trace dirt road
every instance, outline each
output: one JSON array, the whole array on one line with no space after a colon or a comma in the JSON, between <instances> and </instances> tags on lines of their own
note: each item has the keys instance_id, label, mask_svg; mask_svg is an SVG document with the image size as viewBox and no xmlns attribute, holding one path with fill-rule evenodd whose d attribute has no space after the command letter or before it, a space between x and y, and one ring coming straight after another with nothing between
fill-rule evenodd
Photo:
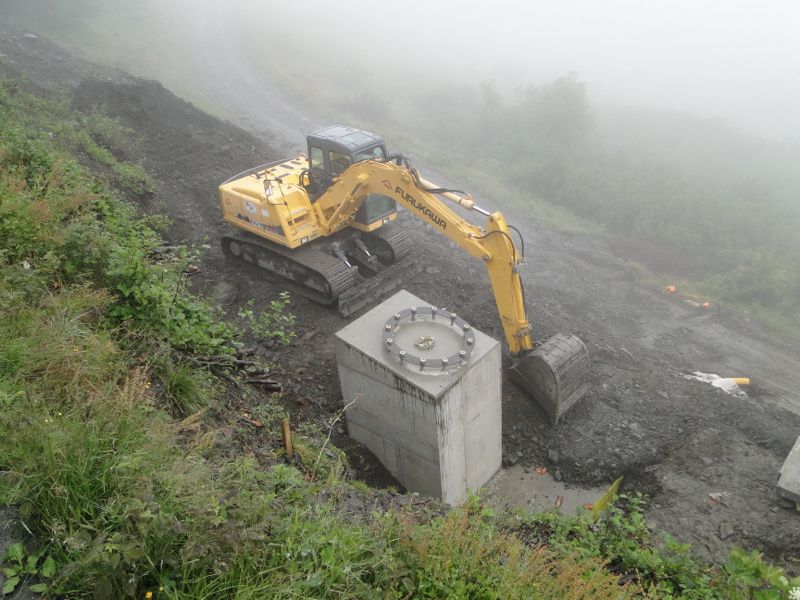
<instances>
[{"instance_id":1,"label":"dirt road","mask_svg":"<svg viewBox=\"0 0 800 600\"><path fill-rule=\"evenodd\" d=\"M776 501L774 486L780 466L800 430L800 352L725 311L704 311L640 285L598 239L557 233L543 227L534 216L510 212L507 217L526 234L527 265L523 277L538 339L559 331L577 333L586 343L594 359L591 392L556 429L550 428L543 412L504 377L504 461L524 466L547 466L569 485L602 485L624 474L626 486L646 491L653 499L647 516L657 530L666 529L714 560L721 560L732 545L763 550L796 572L800 546L800 514ZM174 240L210 244L195 284L230 310L252 298L265 304L282 286L255 270L226 263L216 241L225 229L217 210L216 185L243 168L282 156L257 137L202 113L154 83L141 82L82 62L43 40L5 29L0 36L2 60L42 86L71 85L93 73L102 79L76 84L76 105L83 110L100 105L141 135L141 143L130 150L158 180L158 193L152 207L170 215L176 223L170 232ZM233 38L224 38L225 19L210 15L197 39L227 39L228 53L210 48L199 66L215 84L207 90L229 118L256 131L270 131L281 151L302 145L301 133L319 124L285 102L260 73L251 70ZM426 269L408 290L436 305L452 307L484 331L499 338L501 333L483 266L405 214ZM265 349L285 365L289 401L315 419L341 406L330 335L347 322L335 313L299 299L292 306L298 317L299 341L288 350ZM751 376L755 382L747 398L737 398L683 376L692 371ZM389 481L370 460L355 452L357 466L370 481ZM710 503L708 493L725 492L722 503ZM497 200L478 199L489 208L501 208Z\"/></svg>"}]
</instances>

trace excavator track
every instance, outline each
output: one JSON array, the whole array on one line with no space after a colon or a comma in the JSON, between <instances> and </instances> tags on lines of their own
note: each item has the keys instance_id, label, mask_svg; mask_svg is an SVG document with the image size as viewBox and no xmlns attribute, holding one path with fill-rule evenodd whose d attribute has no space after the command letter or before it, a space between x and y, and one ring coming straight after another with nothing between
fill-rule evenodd
<instances>
[{"instance_id":1,"label":"excavator track","mask_svg":"<svg viewBox=\"0 0 800 600\"><path fill-rule=\"evenodd\" d=\"M347 317L371 305L381 299L389 293L408 282L413 276L420 272L422 264L411 256L403 260L382 271L372 278L366 279L358 285L345 291L339 298L339 311L342 316Z\"/></svg>"},{"instance_id":2,"label":"excavator track","mask_svg":"<svg viewBox=\"0 0 800 600\"><path fill-rule=\"evenodd\" d=\"M226 255L258 266L287 280L292 291L323 305L334 304L341 294L355 285L355 275L350 267L342 261L324 251L318 244L312 244L295 249L290 249L262 240L257 242L242 238L224 236L222 240L223 251Z\"/></svg>"},{"instance_id":3,"label":"excavator track","mask_svg":"<svg viewBox=\"0 0 800 600\"><path fill-rule=\"evenodd\" d=\"M390 265L401 261L411 254L413 243L410 237L405 229L391 221L375 231L361 234L366 244L377 255L380 262L385 265Z\"/></svg>"},{"instance_id":4,"label":"excavator track","mask_svg":"<svg viewBox=\"0 0 800 600\"><path fill-rule=\"evenodd\" d=\"M340 314L346 317L370 305L406 282L421 269L419 264L411 257L413 246L412 241L405 230L393 223L388 223L376 231L359 234L369 249L376 254L383 268L375 276L368 278L360 277L351 266L327 251L331 242L337 239L345 241L354 233L349 230L295 249L290 249L259 238L224 236L222 240L223 251L227 256L253 264L283 278L289 290L320 304L329 305L337 302Z\"/></svg>"},{"instance_id":5,"label":"excavator track","mask_svg":"<svg viewBox=\"0 0 800 600\"><path fill-rule=\"evenodd\" d=\"M377 274L343 293L339 299L339 311L342 316L347 317L376 302L390 292L404 284L421 270L421 264L412 257L413 242L405 229L391 221L373 232L359 234L363 241L377 257L379 261L385 268Z\"/></svg>"}]
</instances>

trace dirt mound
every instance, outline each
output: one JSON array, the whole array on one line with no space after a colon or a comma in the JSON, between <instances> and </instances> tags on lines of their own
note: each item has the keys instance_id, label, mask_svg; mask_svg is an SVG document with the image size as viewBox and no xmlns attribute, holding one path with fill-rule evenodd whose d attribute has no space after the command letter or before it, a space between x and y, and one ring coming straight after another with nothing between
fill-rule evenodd
<instances>
[{"instance_id":1,"label":"dirt mound","mask_svg":"<svg viewBox=\"0 0 800 600\"><path fill-rule=\"evenodd\" d=\"M74 88L73 101L75 108L84 112L100 111L119 120L122 124L135 132L135 139L131 140L127 150L158 182L157 196L161 201L161 208L176 222L171 232L179 238L196 241L206 235L212 235L221 220L216 199L217 187L224 179L248 166L265 162L274 156L272 150L256 138L241 129L205 113L169 92L158 82L142 80L123 82L92 79L82 81Z\"/></svg>"}]
</instances>

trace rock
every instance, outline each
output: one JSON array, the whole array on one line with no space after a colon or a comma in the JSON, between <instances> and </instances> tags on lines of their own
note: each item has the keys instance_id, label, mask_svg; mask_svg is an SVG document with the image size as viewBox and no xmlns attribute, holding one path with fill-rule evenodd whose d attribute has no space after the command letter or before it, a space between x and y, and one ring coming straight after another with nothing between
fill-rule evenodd
<instances>
[{"instance_id":1,"label":"rock","mask_svg":"<svg viewBox=\"0 0 800 600\"><path fill-rule=\"evenodd\" d=\"M550 449L547 453L548 458L551 462L556 463L558 462L560 457L560 453L556 450L554 449Z\"/></svg>"},{"instance_id":2,"label":"rock","mask_svg":"<svg viewBox=\"0 0 800 600\"><path fill-rule=\"evenodd\" d=\"M238 298L238 289L233 285L223 280L219 280L211 290L209 295L212 300L218 304L227 306L235 303Z\"/></svg>"},{"instance_id":3,"label":"rock","mask_svg":"<svg viewBox=\"0 0 800 600\"><path fill-rule=\"evenodd\" d=\"M317 330L316 329L312 329L304 334L300 339L300 342L305 342L309 341L317 334Z\"/></svg>"},{"instance_id":4,"label":"rock","mask_svg":"<svg viewBox=\"0 0 800 600\"><path fill-rule=\"evenodd\" d=\"M722 541L730 537L734 534L734 527L731 523L727 522L722 522L719 526L719 531L718 536Z\"/></svg>"},{"instance_id":5,"label":"rock","mask_svg":"<svg viewBox=\"0 0 800 600\"><path fill-rule=\"evenodd\" d=\"M258 358L267 362L273 361L277 357L273 351L269 350L262 344L257 344L253 349L253 354Z\"/></svg>"},{"instance_id":6,"label":"rock","mask_svg":"<svg viewBox=\"0 0 800 600\"><path fill-rule=\"evenodd\" d=\"M562 481L562 474L560 470L559 469L555 469L552 474L554 480L558 482Z\"/></svg>"},{"instance_id":7,"label":"rock","mask_svg":"<svg viewBox=\"0 0 800 600\"><path fill-rule=\"evenodd\" d=\"M431 266L427 267L426 266L425 272L428 274L438 274L441 272L438 268Z\"/></svg>"},{"instance_id":8,"label":"rock","mask_svg":"<svg viewBox=\"0 0 800 600\"><path fill-rule=\"evenodd\" d=\"M800 437L798 437L792 449L781 467L779 480L777 484L778 495L796 503L800 501Z\"/></svg>"}]
</instances>

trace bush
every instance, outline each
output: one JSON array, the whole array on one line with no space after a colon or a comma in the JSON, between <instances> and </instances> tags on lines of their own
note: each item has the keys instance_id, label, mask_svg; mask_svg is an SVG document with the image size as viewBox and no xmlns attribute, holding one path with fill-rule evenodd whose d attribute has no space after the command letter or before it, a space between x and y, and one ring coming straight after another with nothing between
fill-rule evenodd
<instances>
[{"instance_id":1,"label":"bush","mask_svg":"<svg viewBox=\"0 0 800 600\"><path fill-rule=\"evenodd\" d=\"M270 301L266 309L258 314L253 310L254 300L249 300L245 308L241 309L238 314L243 320L253 334L257 337L287 345L294 339L295 333L293 329L296 318L287 309L291 302L290 294L284 291L279 293L279 297Z\"/></svg>"},{"instance_id":2,"label":"bush","mask_svg":"<svg viewBox=\"0 0 800 600\"><path fill-rule=\"evenodd\" d=\"M187 363L177 364L166 358L162 363L155 366L154 372L160 380L163 387L163 394L170 412L179 417L185 417L195 412L212 401L213 393L210 374Z\"/></svg>"},{"instance_id":3,"label":"bush","mask_svg":"<svg viewBox=\"0 0 800 600\"><path fill-rule=\"evenodd\" d=\"M784 598L793 587L800 588L800 577L789 581L781 570L768 564L759 553L734 550L722 569L703 563L693 555L689 544L682 544L665 532L659 545L644 520L644 499L640 494L618 496L603 514L584 513L574 517L566 517L553 513L521 516L520 523L511 524L512 529L530 544L544 544L563 555L603 561L612 572L620 574L625 581L635 581L657 598L708 599L731 599L738 600Z\"/></svg>"}]
</instances>

